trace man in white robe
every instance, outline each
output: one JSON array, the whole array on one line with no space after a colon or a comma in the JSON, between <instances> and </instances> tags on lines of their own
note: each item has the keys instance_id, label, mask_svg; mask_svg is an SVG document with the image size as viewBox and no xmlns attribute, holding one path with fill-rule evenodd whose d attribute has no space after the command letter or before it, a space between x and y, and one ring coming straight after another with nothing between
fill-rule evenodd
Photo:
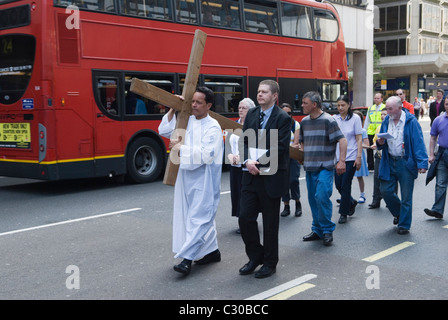
<instances>
[{"instance_id":1,"label":"man in white robe","mask_svg":"<svg viewBox=\"0 0 448 320\"><path fill-rule=\"evenodd\" d=\"M220 197L220 191L223 149L223 139L221 127L217 121L208 115L213 99L213 93L209 88L199 87L193 95L192 104L192 114L189 119L186 130L183 144L179 143L178 135L171 136L175 128L176 118L173 108L164 116L158 130L160 135L171 138L170 144L171 152L175 157L173 161L178 160L180 164L174 191L173 228L173 250L176 254L175 258L179 257L185 259L179 264L174 266L175 271L188 275L191 270L191 263L194 259L197 264L204 264L221 260L217 242L217 235L215 223L215 218Z\"/></svg>"}]
</instances>

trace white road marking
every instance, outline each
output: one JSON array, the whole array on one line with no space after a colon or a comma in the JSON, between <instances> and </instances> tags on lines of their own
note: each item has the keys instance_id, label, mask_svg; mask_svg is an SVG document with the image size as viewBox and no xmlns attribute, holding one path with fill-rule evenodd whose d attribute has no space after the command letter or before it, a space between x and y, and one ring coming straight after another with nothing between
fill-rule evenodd
<instances>
[{"instance_id":1,"label":"white road marking","mask_svg":"<svg viewBox=\"0 0 448 320\"><path fill-rule=\"evenodd\" d=\"M306 282L317 277L317 275L313 274L308 274L301 277L295 279L283 284L250 297L244 300L258 300L273 299L277 299L281 297L283 299L289 298L289 297L312 287L315 285L300 286ZM285 292L285 295L281 296L280 294ZM294 288L299 288L295 290Z\"/></svg>"},{"instance_id":2,"label":"white road marking","mask_svg":"<svg viewBox=\"0 0 448 320\"><path fill-rule=\"evenodd\" d=\"M105 217L113 215L135 211L141 210L141 208L132 208L134 209L129 209L112 212L108 213L91 216L82 218L68 220L55 223L54 223L43 225L27 228L9 231L8 232L0 233L0 236L10 235L13 234L30 231L36 230L44 228L56 226L66 224L78 222L88 220Z\"/></svg>"}]
</instances>

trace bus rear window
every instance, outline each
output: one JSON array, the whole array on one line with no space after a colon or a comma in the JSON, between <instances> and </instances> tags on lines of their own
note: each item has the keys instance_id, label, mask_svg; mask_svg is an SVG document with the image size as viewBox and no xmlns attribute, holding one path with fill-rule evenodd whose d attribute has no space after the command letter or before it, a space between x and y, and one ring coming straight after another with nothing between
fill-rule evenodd
<instances>
[{"instance_id":1,"label":"bus rear window","mask_svg":"<svg viewBox=\"0 0 448 320\"><path fill-rule=\"evenodd\" d=\"M0 36L0 104L12 104L18 101L23 95L29 83L34 65L36 42L34 37L29 35L21 35L15 34L13 35L8 35Z\"/></svg>"}]
</instances>

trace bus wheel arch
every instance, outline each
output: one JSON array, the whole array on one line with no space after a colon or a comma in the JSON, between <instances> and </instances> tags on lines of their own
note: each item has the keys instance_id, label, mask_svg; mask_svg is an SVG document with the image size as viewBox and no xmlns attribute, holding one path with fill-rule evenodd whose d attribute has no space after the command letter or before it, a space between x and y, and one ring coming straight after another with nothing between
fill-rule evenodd
<instances>
[{"instance_id":1,"label":"bus wheel arch","mask_svg":"<svg viewBox=\"0 0 448 320\"><path fill-rule=\"evenodd\" d=\"M136 183L147 183L156 180L161 174L166 164L165 157L165 151L155 138L148 135L143 135L133 138L129 143L126 154L126 179L131 182Z\"/></svg>"}]
</instances>

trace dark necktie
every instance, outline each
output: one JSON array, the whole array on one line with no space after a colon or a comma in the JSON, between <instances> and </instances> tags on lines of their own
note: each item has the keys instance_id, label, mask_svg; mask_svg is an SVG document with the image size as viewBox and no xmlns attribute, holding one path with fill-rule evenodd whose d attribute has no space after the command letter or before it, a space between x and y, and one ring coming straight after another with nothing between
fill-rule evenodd
<instances>
[{"instance_id":1,"label":"dark necktie","mask_svg":"<svg viewBox=\"0 0 448 320\"><path fill-rule=\"evenodd\" d=\"M261 130L264 120L264 118L265 114L262 110L260 113L259 123L259 127Z\"/></svg>"}]
</instances>

